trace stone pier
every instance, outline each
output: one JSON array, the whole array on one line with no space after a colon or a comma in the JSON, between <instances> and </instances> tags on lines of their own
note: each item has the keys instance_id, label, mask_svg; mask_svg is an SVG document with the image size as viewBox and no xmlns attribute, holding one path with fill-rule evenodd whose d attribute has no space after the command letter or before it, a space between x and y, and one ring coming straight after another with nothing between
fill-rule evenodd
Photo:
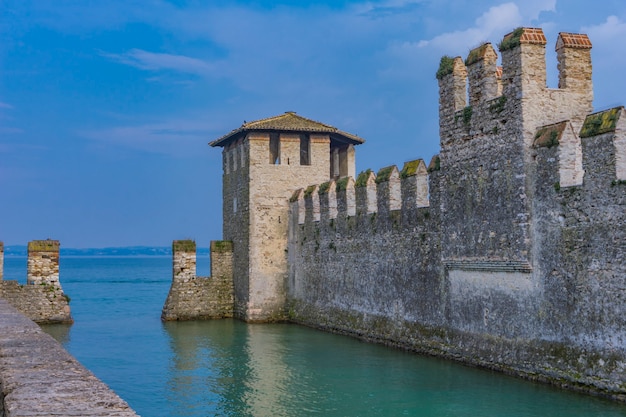
<instances>
[{"instance_id":1,"label":"stone pier","mask_svg":"<svg viewBox=\"0 0 626 417\"><path fill-rule=\"evenodd\" d=\"M0 280L0 297L4 299L26 316L37 323L73 323L69 305L70 298L64 292L59 281L59 240L32 240L28 245L27 276L27 285L20 285L16 280ZM3 251L0 251L0 257L3 256ZM0 262L2 266L2 257Z\"/></svg>"},{"instance_id":2,"label":"stone pier","mask_svg":"<svg viewBox=\"0 0 626 417\"><path fill-rule=\"evenodd\" d=\"M9 304L6 300L0 299L0 417L49 416L105 416L130 417L138 415L123 400L75 359L56 341L50 336L42 331L39 327Z\"/></svg>"},{"instance_id":3,"label":"stone pier","mask_svg":"<svg viewBox=\"0 0 626 417\"><path fill-rule=\"evenodd\" d=\"M173 259L173 275L172 284L167 299L163 308L161 317L163 321L220 318L233 317L234 294L233 283L233 249L232 242L226 241L212 241L210 250L211 258L211 277L196 277L196 243L191 240L175 240L172 245Z\"/></svg>"}]
</instances>

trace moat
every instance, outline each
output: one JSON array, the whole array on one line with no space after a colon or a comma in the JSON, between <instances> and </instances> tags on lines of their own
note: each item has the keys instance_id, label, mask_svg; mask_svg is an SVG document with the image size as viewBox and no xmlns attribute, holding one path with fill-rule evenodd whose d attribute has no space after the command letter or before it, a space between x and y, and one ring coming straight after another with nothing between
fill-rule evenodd
<instances>
[{"instance_id":1,"label":"moat","mask_svg":"<svg viewBox=\"0 0 626 417\"><path fill-rule=\"evenodd\" d=\"M72 312L75 318L75 325L49 328L71 353L126 400L141 416L267 416L316 415L339 416L351 415L372 416L402 415L437 416L504 416L616 416L626 414L625 406L584 395L580 395L482 370L474 369L443 360L420 356L294 325L250 325L234 320L223 320L161 324L158 314L171 280L171 257L62 257L63 286L72 296ZM5 278L24 278L25 258L6 257ZM199 258L199 273L208 268L207 258Z\"/></svg>"}]
</instances>

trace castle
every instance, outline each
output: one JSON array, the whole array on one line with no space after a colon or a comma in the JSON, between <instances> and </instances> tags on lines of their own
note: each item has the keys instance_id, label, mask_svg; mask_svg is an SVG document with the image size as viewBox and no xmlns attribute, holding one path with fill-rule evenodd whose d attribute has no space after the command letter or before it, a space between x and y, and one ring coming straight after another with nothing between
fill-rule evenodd
<instances>
[{"instance_id":1,"label":"castle","mask_svg":"<svg viewBox=\"0 0 626 417\"><path fill-rule=\"evenodd\" d=\"M195 244L190 241L174 241L174 280L161 317L168 320L235 316L247 321L285 320L439 356L576 389L626 400L626 117L623 106L592 114L591 43L584 34L560 33L556 43L560 86L556 89L546 88L545 37L541 28L517 28L499 43L502 67L497 67L497 54L490 42L472 50L466 59L443 57L436 75L439 83L439 113L441 152L427 164L422 159L355 175L355 147L363 142L362 138L291 113L249 123L210 143L223 149L223 241L211 242L212 278L195 277Z\"/></svg>"}]
</instances>

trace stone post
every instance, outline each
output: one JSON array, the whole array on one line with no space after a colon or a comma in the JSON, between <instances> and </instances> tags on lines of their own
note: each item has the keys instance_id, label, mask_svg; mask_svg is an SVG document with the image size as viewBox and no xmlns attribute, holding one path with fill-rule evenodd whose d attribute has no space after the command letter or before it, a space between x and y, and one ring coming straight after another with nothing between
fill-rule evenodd
<instances>
[{"instance_id":1,"label":"stone post","mask_svg":"<svg viewBox=\"0 0 626 417\"><path fill-rule=\"evenodd\" d=\"M483 102L493 99L498 96L497 61L497 55L490 42L472 50L469 54L465 63L468 73L470 106L476 106Z\"/></svg>"},{"instance_id":2,"label":"stone post","mask_svg":"<svg viewBox=\"0 0 626 417\"><path fill-rule=\"evenodd\" d=\"M173 263L173 281L187 282L196 278L196 243L192 240L175 240L172 245Z\"/></svg>"},{"instance_id":3,"label":"stone post","mask_svg":"<svg viewBox=\"0 0 626 417\"><path fill-rule=\"evenodd\" d=\"M401 209L402 202L401 195L401 184L398 168L395 165L380 169L376 176L378 212L381 215L389 215L389 212Z\"/></svg>"},{"instance_id":4,"label":"stone post","mask_svg":"<svg viewBox=\"0 0 626 417\"><path fill-rule=\"evenodd\" d=\"M211 265L211 278L215 280L226 281L230 282L232 286L233 274L233 245L231 241L211 241L210 249Z\"/></svg>"},{"instance_id":5,"label":"stone post","mask_svg":"<svg viewBox=\"0 0 626 417\"><path fill-rule=\"evenodd\" d=\"M591 102L593 97L591 51L592 45L587 35L561 32L558 37L555 49L557 53L557 57L559 74L559 88L567 88L576 90L583 95L589 97Z\"/></svg>"},{"instance_id":6,"label":"stone post","mask_svg":"<svg viewBox=\"0 0 626 417\"><path fill-rule=\"evenodd\" d=\"M377 198L376 175L371 170L367 170L360 173L355 182L355 197L356 201L357 215L362 215L374 213L378 211L377 204Z\"/></svg>"},{"instance_id":7,"label":"stone post","mask_svg":"<svg viewBox=\"0 0 626 417\"><path fill-rule=\"evenodd\" d=\"M61 289L59 279L59 252L60 244L58 240L36 240L28 243L27 283L30 285L36 285L40 284L51 285Z\"/></svg>"},{"instance_id":8,"label":"stone post","mask_svg":"<svg viewBox=\"0 0 626 417\"><path fill-rule=\"evenodd\" d=\"M464 63L461 57L452 58L444 56L441 60L440 66L437 75L439 86L439 113L440 137L442 145L448 143L452 138L448 130L454 119L455 112L462 110L467 106L467 83L468 73Z\"/></svg>"},{"instance_id":9,"label":"stone post","mask_svg":"<svg viewBox=\"0 0 626 417\"><path fill-rule=\"evenodd\" d=\"M416 160L406 162L400 174L402 191L402 206L409 208L418 208L429 207L429 182L427 169L425 163L421 158Z\"/></svg>"},{"instance_id":10,"label":"stone post","mask_svg":"<svg viewBox=\"0 0 626 417\"><path fill-rule=\"evenodd\" d=\"M511 99L533 100L541 92L545 90L546 86L545 46L547 41L541 28L519 28L505 36L499 46L502 57L503 68L502 73L502 80L504 87L504 95Z\"/></svg>"}]
</instances>

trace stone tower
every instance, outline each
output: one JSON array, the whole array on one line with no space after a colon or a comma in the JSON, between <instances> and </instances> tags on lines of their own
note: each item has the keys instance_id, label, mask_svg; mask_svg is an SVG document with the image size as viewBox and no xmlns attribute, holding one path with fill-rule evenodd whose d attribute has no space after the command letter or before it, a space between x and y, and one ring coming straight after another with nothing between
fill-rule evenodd
<instances>
[{"instance_id":1,"label":"stone tower","mask_svg":"<svg viewBox=\"0 0 626 417\"><path fill-rule=\"evenodd\" d=\"M441 149L441 165L449 174L442 182L442 209L450 214L443 226L443 262L470 268L490 262L497 269L504 263L513 263L526 272L531 269L534 233L531 212L533 166L533 142L540 127L566 120L574 132L578 132L587 114L592 111L591 44L587 36L582 34L560 33L556 46L559 74L559 88L547 88L545 54L546 38L540 28L519 28L504 37L498 48L501 54L502 68L496 67L497 53L489 42L470 51L467 59L443 57L437 74L440 90L439 106ZM571 172L572 184L581 176L581 172ZM572 141L572 147L580 148L580 140ZM581 164L573 161L572 171ZM572 148L572 154L580 155L580 151Z\"/></svg>"},{"instance_id":2,"label":"stone tower","mask_svg":"<svg viewBox=\"0 0 626 417\"><path fill-rule=\"evenodd\" d=\"M273 321L282 317L286 294L285 285L287 278L287 246L289 199L294 189L327 181L331 178L355 177L355 157L354 146L363 143L363 139L328 125L302 117L291 111L281 115L247 123L209 144L223 149L223 239L233 242L234 315L247 321Z\"/></svg>"}]
</instances>

